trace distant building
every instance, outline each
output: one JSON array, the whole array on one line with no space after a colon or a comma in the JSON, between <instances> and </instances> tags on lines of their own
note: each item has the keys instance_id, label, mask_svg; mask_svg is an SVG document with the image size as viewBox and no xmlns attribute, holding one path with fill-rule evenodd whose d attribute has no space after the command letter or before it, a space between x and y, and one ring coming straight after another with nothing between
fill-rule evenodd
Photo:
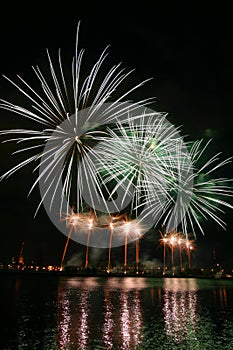
<instances>
[{"instance_id":1,"label":"distant building","mask_svg":"<svg viewBox=\"0 0 233 350\"><path fill-rule=\"evenodd\" d=\"M19 255L18 262L19 264L24 265L24 242L22 242L22 244Z\"/></svg>"}]
</instances>

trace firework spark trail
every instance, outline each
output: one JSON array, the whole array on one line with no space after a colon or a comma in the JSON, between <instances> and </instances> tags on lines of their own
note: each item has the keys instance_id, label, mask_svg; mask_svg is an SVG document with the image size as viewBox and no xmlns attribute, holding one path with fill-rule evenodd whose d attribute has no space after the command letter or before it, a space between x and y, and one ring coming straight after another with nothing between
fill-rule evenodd
<instances>
[{"instance_id":1,"label":"firework spark trail","mask_svg":"<svg viewBox=\"0 0 233 350\"><path fill-rule=\"evenodd\" d=\"M179 253L180 272L182 273L184 269L183 264L182 251L185 251L187 255L188 264L187 266L190 270L191 266L191 252L194 248L194 240L189 238L190 234L185 236L182 232L179 232L175 230L169 231L171 232L166 231L166 229L163 225L163 230L159 230L159 232L161 236L160 242L163 246L163 274L166 274L167 267L166 264L166 248L169 247L171 251L171 266L172 274L176 273L175 272L175 264L174 257L175 249L178 249Z\"/></svg>"},{"instance_id":2,"label":"firework spark trail","mask_svg":"<svg viewBox=\"0 0 233 350\"><path fill-rule=\"evenodd\" d=\"M125 235L124 244L124 262L123 271L125 275L127 272L127 260L128 248L127 250L128 246L128 237L129 235L132 231L131 223L130 222L126 222L124 226L123 233Z\"/></svg>"},{"instance_id":3,"label":"firework spark trail","mask_svg":"<svg viewBox=\"0 0 233 350\"><path fill-rule=\"evenodd\" d=\"M140 245L140 241L141 235L140 228L137 228L134 233L136 238L135 243L135 268L136 274L139 274L139 257Z\"/></svg>"},{"instance_id":4,"label":"firework spark trail","mask_svg":"<svg viewBox=\"0 0 233 350\"><path fill-rule=\"evenodd\" d=\"M69 228L69 234L68 232L66 243L63 252L61 261L60 270L62 270L63 269L64 261L66 254L69 242L72 234L77 234L77 235L81 232L85 232L86 236L87 236L86 241L87 239L86 246L86 251L85 268L87 268L89 263L88 258L88 251L89 243L91 232L94 226L94 217L92 213L77 213L73 212L74 208L72 208L72 213L67 215L65 212L61 220L65 222L67 227Z\"/></svg>"},{"instance_id":5,"label":"firework spark trail","mask_svg":"<svg viewBox=\"0 0 233 350\"><path fill-rule=\"evenodd\" d=\"M71 226L68 234L65 246L63 251L60 267L60 271L64 270L63 269L63 266L65 257L67 250L69 242L73 229L73 227Z\"/></svg>"},{"instance_id":6,"label":"firework spark trail","mask_svg":"<svg viewBox=\"0 0 233 350\"><path fill-rule=\"evenodd\" d=\"M111 253L112 245L113 229L113 225L112 221L109 225L110 229L110 237L109 241L108 256L108 260L107 271L109 274L111 267Z\"/></svg>"},{"instance_id":7,"label":"firework spark trail","mask_svg":"<svg viewBox=\"0 0 233 350\"><path fill-rule=\"evenodd\" d=\"M65 257L72 232L77 229L78 226L83 225L83 218L80 218L80 216L74 213L72 208L72 214L66 215L66 213L62 219L62 220L66 222L68 227L69 227L69 234L68 232L66 243L63 252L60 266L60 270L62 271Z\"/></svg>"},{"instance_id":8,"label":"firework spark trail","mask_svg":"<svg viewBox=\"0 0 233 350\"><path fill-rule=\"evenodd\" d=\"M89 260L89 246L90 236L93 226L93 220L92 218L88 220L88 231L87 236L86 251L86 255L85 268L88 268Z\"/></svg>"}]
</instances>

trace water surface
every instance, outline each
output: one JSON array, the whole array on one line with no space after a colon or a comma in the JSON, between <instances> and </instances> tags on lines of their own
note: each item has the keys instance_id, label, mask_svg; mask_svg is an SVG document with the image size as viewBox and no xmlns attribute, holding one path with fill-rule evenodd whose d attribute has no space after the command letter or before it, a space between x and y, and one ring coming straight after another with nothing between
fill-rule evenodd
<instances>
[{"instance_id":1,"label":"water surface","mask_svg":"<svg viewBox=\"0 0 233 350\"><path fill-rule=\"evenodd\" d=\"M205 280L189 278L157 278L113 277L109 278L91 277L17 276L1 276L0 301L0 317L1 321L0 336L0 349L13 350L36 349L43 350L110 349L117 350L146 349L150 350L157 349L182 349L199 350L233 349L233 282L222 280Z\"/></svg>"}]
</instances>

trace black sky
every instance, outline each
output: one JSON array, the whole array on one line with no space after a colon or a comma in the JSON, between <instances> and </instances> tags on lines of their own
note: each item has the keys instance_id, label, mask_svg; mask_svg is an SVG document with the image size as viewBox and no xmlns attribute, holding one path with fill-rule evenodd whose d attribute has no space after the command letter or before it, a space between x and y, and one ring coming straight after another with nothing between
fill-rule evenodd
<instances>
[{"instance_id":1,"label":"black sky","mask_svg":"<svg viewBox=\"0 0 233 350\"><path fill-rule=\"evenodd\" d=\"M126 9L120 2L108 7L90 3L74 5L68 2L49 10L37 2L29 7L21 5L2 9L0 25L0 73L13 78L20 73L28 80L34 79L31 66L37 64L41 67L46 66L46 47L54 56L61 47L65 63L69 64L74 53L75 39L77 23L81 19L80 45L86 49L86 59L93 64L106 46L110 44L108 61L113 65L122 61L127 70L136 68L131 82L136 83L148 78L154 78L145 85L134 98L157 96L156 103L152 108L168 113L168 117L176 126L182 125L183 134L189 139L207 138L210 134L214 135L211 152L223 151L222 157L227 158L233 154L232 143L233 119L232 107L233 93L233 27L230 8L211 4L210 8L204 8L189 1L187 7L173 5L171 9L169 2L149 4L144 2ZM21 241L25 240L25 254L28 260L32 259L55 263L59 261L65 240L64 236L55 229L42 209L34 220L33 217L39 197L37 192L27 199L27 194L32 182L31 168L29 166L0 184L0 213L1 225L0 248L0 261L19 254ZM211 222L204 224L206 234L204 238L200 236L197 241L198 250L197 255L203 259L211 254L211 249L215 247L220 260L233 267L232 248L233 219L232 212L228 211L224 218L228 224L228 230L224 231ZM22 118L0 110L0 129L21 128L28 124ZM9 155L15 148L13 144L9 145L2 144L0 148L1 162L1 174L18 162L16 158ZM0 98L20 102L20 98L15 89L0 77ZM225 169L224 175L232 178L232 164ZM82 247L72 243L69 254Z\"/></svg>"}]
</instances>

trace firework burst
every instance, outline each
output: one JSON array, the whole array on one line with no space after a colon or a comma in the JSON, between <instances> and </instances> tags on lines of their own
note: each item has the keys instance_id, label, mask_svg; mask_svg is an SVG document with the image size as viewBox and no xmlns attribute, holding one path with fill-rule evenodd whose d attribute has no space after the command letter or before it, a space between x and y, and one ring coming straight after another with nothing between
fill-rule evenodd
<instances>
[{"instance_id":1,"label":"firework burst","mask_svg":"<svg viewBox=\"0 0 233 350\"><path fill-rule=\"evenodd\" d=\"M0 100L0 107L38 123L38 130L15 129L2 131L0 135L5 135L9 138L3 142L13 141L22 145L31 144L23 147L14 153L24 152L26 155L24 160L1 176L1 180L10 176L28 164L36 162L41 164L35 166L34 172L40 167L40 173L30 190L29 194L38 183L44 183L45 190L37 210L48 195L50 199L50 207L52 207L56 192L59 188L59 184L62 180L62 192L65 196L68 211L71 194L74 190L71 185L75 182L76 202L77 213L83 210L83 195L84 179L87 175L91 185L85 182L86 187L85 192L91 186L92 190L89 194L91 205L94 209L93 197L102 197L104 203L103 189L104 185L95 168L95 159L100 159L95 150L94 145L107 137L103 125L114 121L115 117L125 113L129 106L125 100L130 93L144 84L143 82L126 91L111 104L105 104L112 97L132 71L126 73L119 64L114 66L103 76L101 69L108 54L105 49L86 77L81 80L81 66L83 61L84 49L78 50L78 42L79 24L78 26L75 55L72 65L71 84L68 83L69 79L64 75L60 50L58 57L58 65L55 66L48 52L48 57L50 76L45 76L39 67L32 67L42 90L41 94L33 89L22 77L18 76L18 84L5 76L5 78L19 90L31 103L30 109L12 103L4 100ZM65 197L61 197L60 213L64 210L62 203ZM35 152L30 158L26 157L29 151ZM149 100L139 101L139 104L146 104ZM130 109L134 109L137 105L131 104ZM73 88L70 94L70 84ZM103 79L100 81L101 73Z\"/></svg>"},{"instance_id":2,"label":"firework burst","mask_svg":"<svg viewBox=\"0 0 233 350\"><path fill-rule=\"evenodd\" d=\"M98 147L98 153L103 154L101 159L105 159L96 167L102 172L105 183L116 183L115 187L112 188L111 195L114 199L115 192L122 188L124 193L121 198L123 204L126 196L130 193L131 202L129 208L131 216L140 220L142 225L145 224L145 232L152 226L151 223L156 224L160 219L171 199L171 187L176 182L178 187L180 181L187 183L191 193L192 189L192 181L186 182L192 171L191 160L182 137L179 134L179 129L170 124L166 119L166 115L152 111L148 108L141 109L139 114L131 113L124 122L118 122L114 128L107 130L111 138L107 140L108 146L103 141ZM105 148L108 147L108 155L104 156Z\"/></svg>"},{"instance_id":3,"label":"firework burst","mask_svg":"<svg viewBox=\"0 0 233 350\"><path fill-rule=\"evenodd\" d=\"M123 92L124 83L132 71L126 73L119 63L103 74L104 65L107 55L106 48L88 74L83 77L82 68L84 49L79 50L79 24L78 26L75 52L70 77L64 74L60 51L55 65L47 51L50 76L45 75L38 66L33 69L41 90L37 91L19 75L17 83L6 77L27 99L30 103L30 107L25 107L0 99L0 107L32 121L38 125L37 130L16 129L1 131L0 135L8 138L4 142L12 141L24 146L14 153L25 153L25 159L1 176L1 180L10 176L25 166L35 162L34 172L38 172L38 176L32 186L29 193L39 184L41 195L41 201L38 206L36 212L43 203L50 218L59 229L67 235L67 223L69 228L67 244L76 225L70 223L69 218L74 220L76 213L85 215L91 208L96 216L100 212L105 212L108 221L112 213L121 213L127 209L132 219L129 226L135 229L133 234L122 234L122 225L114 225L114 235L112 227L109 241L109 221L104 233L100 226L92 222L85 226L80 226L77 240L86 246L109 247L109 268L111 246L125 245L125 259L127 259L127 243L131 240L136 240L136 227L140 224L140 235L162 221L169 231L178 231L179 225L185 236L190 229L195 234L196 224L203 233L198 217L211 218L224 228L224 223L219 215L223 213L222 207L233 207L223 199L233 194L226 178L210 178L213 172L230 161L218 162L218 155L211 158L201 167L197 166L206 148L200 140L191 145L183 140L179 133L179 129L169 123L165 114L153 111L147 107L152 99L145 99L133 104L127 100L129 94L143 85L145 81ZM86 254L86 266L88 266L88 248ZM66 220L60 220L64 211ZM94 231L97 238L91 239ZM28 157L30 151L33 155Z\"/></svg>"},{"instance_id":4,"label":"firework burst","mask_svg":"<svg viewBox=\"0 0 233 350\"><path fill-rule=\"evenodd\" d=\"M195 226L204 234L203 228L200 222L203 219L208 220L208 218L213 220L224 229L226 225L221 216L224 212L223 207L233 209L233 206L225 199L233 196L232 186L230 186L231 179L223 178L219 178L214 176L215 171L232 161L232 157L221 161L219 159L219 153L206 160L205 153L209 143L204 144L203 139L186 145L190 148L189 152L191 160L192 171L187 178L188 183L193 182L192 191L186 187L186 183L180 182L173 192L174 196L168 205L168 209L164 221L165 226L167 226L169 230L175 229L177 231L179 226L181 230L187 237L189 231L191 231L196 238ZM183 163L181 162L180 171L183 171ZM187 201L187 197L189 197L189 201Z\"/></svg>"}]
</instances>

